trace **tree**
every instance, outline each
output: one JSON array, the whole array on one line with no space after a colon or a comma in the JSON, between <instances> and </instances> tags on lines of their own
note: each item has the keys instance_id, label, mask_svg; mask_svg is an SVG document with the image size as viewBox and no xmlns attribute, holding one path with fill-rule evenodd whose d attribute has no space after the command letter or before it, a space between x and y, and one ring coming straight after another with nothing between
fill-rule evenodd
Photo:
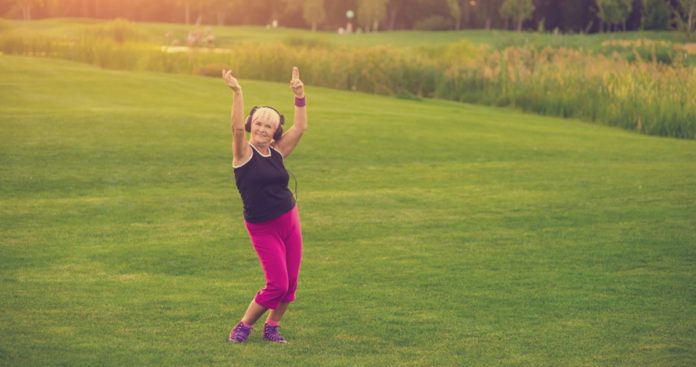
<instances>
[{"instance_id":1,"label":"tree","mask_svg":"<svg viewBox=\"0 0 696 367\"><path fill-rule=\"evenodd\" d=\"M357 11L357 22L366 30L370 30L377 31L379 28L379 23L383 21L386 17L386 7L388 0L359 0Z\"/></svg>"},{"instance_id":2,"label":"tree","mask_svg":"<svg viewBox=\"0 0 696 367\"><path fill-rule=\"evenodd\" d=\"M387 16L388 26L387 26L389 30L394 30L395 28L397 18L401 15L399 13L404 2L405 1L399 0L392 0L388 2L387 9Z\"/></svg>"},{"instance_id":3,"label":"tree","mask_svg":"<svg viewBox=\"0 0 696 367\"><path fill-rule=\"evenodd\" d=\"M455 28L456 30L460 30L461 24L461 17L462 13L461 8L459 2L459 0L447 0L447 4L449 8L450 13L452 16L455 22Z\"/></svg>"},{"instance_id":4,"label":"tree","mask_svg":"<svg viewBox=\"0 0 696 367\"><path fill-rule=\"evenodd\" d=\"M183 7L184 13L184 19L186 22L186 24L192 24L195 15L195 23L200 23L202 14L206 9L213 5L212 0L177 0L177 6Z\"/></svg>"},{"instance_id":5,"label":"tree","mask_svg":"<svg viewBox=\"0 0 696 367\"><path fill-rule=\"evenodd\" d=\"M41 0L19 0L17 1L17 5L21 10L22 14L22 18L25 20L31 20L32 18L31 12L34 7L39 7L43 5L43 1Z\"/></svg>"},{"instance_id":6,"label":"tree","mask_svg":"<svg viewBox=\"0 0 696 367\"><path fill-rule=\"evenodd\" d=\"M209 6L206 9L209 14L215 18L215 23L220 26L225 25L225 19L229 15L233 13L241 4L241 0L210 0Z\"/></svg>"},{"instance_id":7,"label":"tree","mask_svg":"<svg viewBox=\"0 0 696 367\"><path fill-rule=\"evenodd\" d=\"M564 16L563 7L567 4L561 1L541 0L534 0L535 8L531 21L535 23L538 30L542 31L549 30L562 29L563 25L563 18ZM573 14L574 17L580 17L582 14Z\"/></svg>"},{"instance_id":8,"label":"tree","mask_svg":"<svg viewBox=\"0 0 696 367\"><path fill-rule=\"evenodd\" d=\"M643 0L644 9L642 16L642 28L648 30L667 30L670 28L671 14L671 9L668 3L664 0Z\"/></svg>"},{"instance_id":9,"label":"tree","mask_svg":"<svg viewBox=\"0 0 696 367\"><path fill-rule=\"evenodd\" d=\"M184 11L184 15L185 23L187 25L191 24L191 13L192 1L194 0L177 0L177 7L183 7Z\"/></svg>"},{"instance_id":10,"label":"tree","mask_svg":"<svg viewBox=\"0 0 696 367\"><path fill-rule=\"evenodd\" d=\"M460 0L460 5L462 12L462 22L461 26L468 28L474 26L475 28L475 24L472 25L472 14L476 12L477 0Z\"/></svg>"},{"instance_id":11,"label":"tree","mask_svg":"<svg viewBox=\"0 0 696 367\"><path fill-rule=\"evenodd\" d=\"M447 18L447 22L452 19L446 0L389 0L386 7L387 13L387 28L392 29L399 28L412 29L414 24L426 18L432 17L435 15L440 15Z\"/></svg>"},{"instance_id":12,"label":"tree","mask_svg":"<svg viewBox=\"0 0 696 367\"><path fill-rule=\"evenodd\" d=\"M599 8L598 16L604 23L610 27L610 30L615 29L616 26L620 24L624 25L624 31L625 29L625 22L631 12L632 0L597 0L597 4Z\"/></svg>"},{"instance_id":13,"label":"tree","mask_svg":"<svg viewBox=\"0 0 696 367\"><path fill-rule=\"evenodd\" d=\"M594 0L564 0L561 4L562 23L563 23L562 29L565 31L582 32L592 26L592 18L590 14L593 8L590 2L594 3Z\"/></svg>"},{"instance_id":14,"label":"tree","mask_svg":"<svg viewBox=\"0 0 696 367\"><path fill-rule=\"evenodd\" d=\"M317 25L321 24L325 21L326 17L326 13L324 7L324 0L305 0L303 8L303 17L306 23L311 25L313 33L316 31Z\"/></svg>"},{"instance_id":15,"label":"tree","mask_svg":"<svg viewBox=\"0 0 696 367\"><path fill-rule=\"evenodd\" d=\"M469 24L472 10L477 4L476 0L447 0L449 11L455 21L455 26L456 30L460 30L463 24L466 28Z\"/></svg>"},{"instance_id":16,"label":"tree","mask_svg":"<svg viewBox=\"0 0 696 367\"><path fill-rule=\"evenodd\" d=\"M534 3L530 0L505 0L500 8L500 15L505 18L512 19L516 22L516 28L518 32L522 30L522 24L525 20L530 19L534 11Z\"/></svg>"},{"instance_id":17,"label":"tree","mask_svg":"<svg viewBox=\"0 0 696 367\"><path fill-rule=\"evenodd\" d=\"M499 20L499 10L503 0L477 0L476 4L476 11L484 16L485 28L488 30L492 28L494 21Z\"/></svg>"},{"instance_id":18,"label":"tree","mask_svg":"<svg viewBox=\"0 0 696 367\"><path fill-rule=\"evenodd\" d=\"M694 25L695 20L694 18L696 15L696 0L680 0L679 5L675 11L676 18L677 24L685 33L687 40L691 40L691 33L694 28L695 24Z\"/></svg>"}]
</instances>

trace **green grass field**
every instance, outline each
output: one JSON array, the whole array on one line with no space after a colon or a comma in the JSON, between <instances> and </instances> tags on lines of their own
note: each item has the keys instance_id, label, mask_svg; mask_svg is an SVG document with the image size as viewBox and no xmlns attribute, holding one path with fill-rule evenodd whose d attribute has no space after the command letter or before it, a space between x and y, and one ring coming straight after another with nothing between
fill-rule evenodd
<instances>
[{"instance_id":1,"label":"green grass field","mask_svg":"<svg viewBox=\"0 0 696 367\"><path fill-rule=\"evenodd\" d=\"M0 363L5 366L469 366L693 366L696 356L696 142L646 136L572 120L543 117L506 110L433 100L412 101L316 88L306 79L311 128L286 164L297 177L305 246L298 298L283 323L288 346L264 344L257 329L246 346L225 343L229 328L239 319L254 292L263 285L263 275L243 226L240 201L231 172L229 117L230 93L220 80L190 76L102 70L63 60L0 56ZM248 109L255 104L273 104L290 116L292 96L286 85L245 80L241 75Z\"/></svg>"}]
</instances>

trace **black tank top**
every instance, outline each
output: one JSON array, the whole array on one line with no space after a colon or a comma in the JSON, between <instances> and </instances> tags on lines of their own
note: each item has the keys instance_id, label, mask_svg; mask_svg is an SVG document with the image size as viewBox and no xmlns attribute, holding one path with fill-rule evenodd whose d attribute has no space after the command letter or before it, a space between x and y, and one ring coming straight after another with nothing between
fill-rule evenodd
<instances>
[{"instance_id":1,"label":"black tank top","mask_svg":"<svg viewBox=\"0 0 696 367\"><path fill-rule=\"evenodd\" d=\"M288 187L289 175L283 164L283 156L273 148L269 148L270 156L262 156L251 143L252 155L248 162L234 169L237 187L241 195L244 208L244 218L250 223L261 223L275 218L291 210L295 205L295 200Z\"/></svg>"}]
</instances>

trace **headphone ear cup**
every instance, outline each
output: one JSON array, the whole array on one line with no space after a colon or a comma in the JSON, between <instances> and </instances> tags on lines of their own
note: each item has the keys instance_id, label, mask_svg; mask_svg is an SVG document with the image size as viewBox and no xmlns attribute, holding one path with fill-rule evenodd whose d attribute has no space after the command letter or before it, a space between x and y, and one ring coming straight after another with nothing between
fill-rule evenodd
<instances>
[{"instance_id":1,"label":"headphone ear cup","mask_svg":"<svg viewBox=\"0 0 696 367\"><path fill-rule=\"evenodd\" d=\"M278 128L277 128L275 133L274 134L274 140L278 140L282 137L283 131L283 127L285 120L284 115L283 115L279 113L279 123Z\"/></svg>"},{"instance_id":2,"label":"headphone ear cup","mask_svg":"<svg viewBox=\"0 0 696 367\"><path fill-rule=\"evenodd\" d=\"M245 130L248 132L252 131L251 130L251 124L253 117L254 112L258 109L258 106L254 106L251 110L246 120L245 125Z\"/></svg>"},{"instance_id":3,"label":"headphone ear cup","mask_svg":"<svg viewBox=\"0 0 696 367\"><path fill-rule=\"evenodd\" d=\"M283 133L283 129L282 125L279 125L274 135L273 139L277 141L281 138Z\"/></svg>"}]
</instances>

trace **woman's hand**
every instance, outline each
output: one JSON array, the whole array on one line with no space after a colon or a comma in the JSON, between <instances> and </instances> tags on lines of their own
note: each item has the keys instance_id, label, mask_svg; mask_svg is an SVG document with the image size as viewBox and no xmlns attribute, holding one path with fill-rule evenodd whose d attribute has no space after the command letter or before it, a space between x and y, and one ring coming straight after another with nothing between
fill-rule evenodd
<instances>
[{"instance_id":1,"label":"woman's hand","mask_svg":"<svg viewBox=\"0 0 696 367\"><path fill-rule=\"evenodd\" d=\"M290 87L295 95L295 96L300 98L304 97L304 87L303 83L300 79L299 71L298 67L294 66L293 69L292 74L292 78L290 82Z\"/></svg>"},{"instance_id":2,"label":"woman's hand","mask_svg":"<svg viewBox=\"0 0 696 367\"><path fill-rule=\"evenodd\" d=\"M222 77L229 88L231 88L234 92L238 92L241 91L241 87L238 81L232 74L231 70L227 70L223 69L222 72Z\"/></svg>"}]
</instances>

